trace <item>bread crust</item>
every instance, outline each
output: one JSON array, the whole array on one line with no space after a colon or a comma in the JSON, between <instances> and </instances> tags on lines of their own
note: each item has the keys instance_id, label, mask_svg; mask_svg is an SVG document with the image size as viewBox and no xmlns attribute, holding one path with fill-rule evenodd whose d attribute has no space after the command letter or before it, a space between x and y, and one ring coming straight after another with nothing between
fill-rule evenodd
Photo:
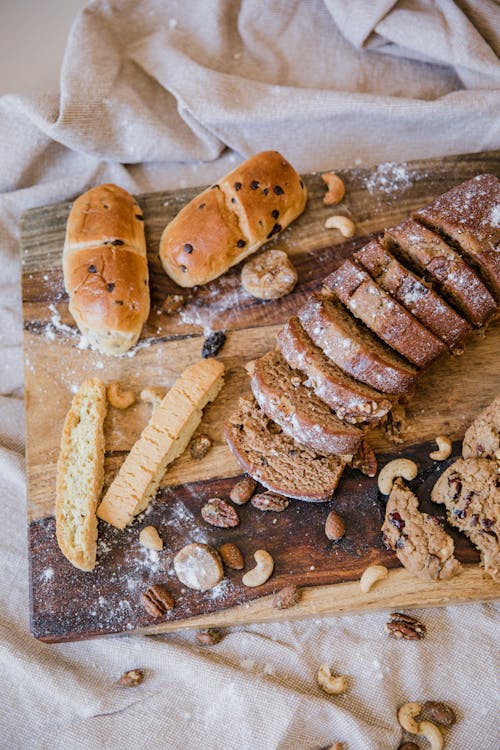
<instances>
[{"instance_id":1,"label":"bread crust","mask_svg":"<svg viewBox=\"0 0 500 750\"><path fill-rule=\"evenodd\" d=\"M289 163L277 151L266 151L253 156L212 186L190 201L165 228L161 237L159 254L165 272L180 286L189 287L206 283L216 278L256 250L269 239L283 230L304 210L307 198L307 191L300 177Z\"/></svg>"}]
</instances>

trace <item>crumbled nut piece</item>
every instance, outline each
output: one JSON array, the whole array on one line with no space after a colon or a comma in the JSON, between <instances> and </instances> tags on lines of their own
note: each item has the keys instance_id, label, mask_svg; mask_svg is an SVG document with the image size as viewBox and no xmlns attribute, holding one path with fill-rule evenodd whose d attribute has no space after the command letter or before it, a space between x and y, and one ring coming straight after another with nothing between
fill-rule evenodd
<instances>
[{"instance_id":1,"label":"crumbled nut piece","mask_svg":"<svg viewBox=\"0 0 500 750\"><path fill-rule=\"evenodd\" d=\"M201 459L206 455L212 444L211 440L206 434L201 434L196 436L191 440L190 447L190 451L192 459Z\"/></svg>"},{"instance_id":2,"label":"crumbled nut piece","mask_svg":"<svg viewBox=\"0 0 500 750\"><path fill-rule=\"evenodd\" d=\"M255 494L251 499L251 504L257 509L263 511L283 512L288 507L289 503L288 499L270 491L265 491L267 492Z\"/></svg>"},{"instance_id":3,"label":"crumbled nut piece","mask_svg":"<svg viewBox=\"0 0 500 750\"><path fill-rule=\"evenodd\" d=\"M394 405L387 415L382 425L383 430L385 435L389 441L396 445L400 444L404 442L404 435L408 422L405 404L400 402Z\"/></svg>"},{"instance_id":4,"label":"crumbled nut piece","mask_svg":"<svg viewBox=\"0 0 500 750\"><path fill-rule=\"evenodd\" d=\"M441 726L448 727L452 726L456 721L456 715L452 708L446 704L434 701L428 701L423 703L421 714L423 718Z\"/></svg>"},{"instance_id":5,"label":"crumbled nut piece","mask_svg":"<svg viewBox=\"0 0 500 750\"><path fill-rule=\"evenodd\" d=\"M107 390L107 397L109 402L114 408L121 409L126 409L135 403L136 398L135 393L131 390L122 390L119 382L115 381L108 385Z\"/></svg>"},{"instance_id":6,"label":"crumbled nut piece","mask_svg":"<svg viewBox=\"0 0 500 750\"><path fill-rule=\"evenodd\" d=\"M148 613L155 617L160 617L174 608L175 604L173 596L162 586L154 584L141 594L141 602Z\"/></svg>"},{"instance_id":7,"label":"crumbled nut piece","mask_svg":"<svg viewBox=\"0 0 500 750\"><path fill-rule=\"evenodd\" d=\"M239 525L239 518L235 509L220 498L210 498L207 502L201 509L201 514L203 518L208 524L222 528L230 528Z\"/></svg>"},{"instance_id":8,"label":"crumbled nut piece","mask_svg":"<svg viewBox=\"0 0 500 750\"><path fill-rule=\"evenodd\" d=\"M340 177L333 172L328 172L321 175L322 180L324 181L328 188L326 193L323 198L323 203L330 206L335 205L341 202L345 195L345 186Z\"/></svg>"},{"instance_id":9,"label":"crumbled nut piece","mask_svg":"<svg viewBox=\"0 0 500 750\"><path fill-rule=\"evenodd\" d=\"M272 606L277 609L286 609L292 607L300 601L302 594L302 590L296 585L287 585L274 595L272 602Z\"/></svg>"},{"instance_id":10,"label":"crumbled nut piece","mask_svg":"<svg viewBox=\"0 0 500 750\"><path fill-rule=\"evenodd\" d=\"M159 551L163 549L163 542L157 530L154 526L147 526L140 531L139 538L140 543L146 548L152 550Z\"/></svg>"},{"instance_id":11,"label":"crumbled nut piece","mask_svg":"<svg viewBox=\"0 0 500 750\"><path fill-rule=\"evenodd\" d=\"M352 467L359 470L363 474L369 477L375 477L378 470L378 462L375 453L366 440L363 440L360 445L357 452L354 456L351 463Z\"/></svg>"},{"instance_id":12,"label":"crumbled nut piece","mask_svg":"<svg viewBox=\"0 0 500 750\"><path fill-rule=\"evenodd\" d=\"M249 500L255 491L257 484L251 477L246 476L234 485L229 494L230 499L237 505L243 505Z\"/></svg>"},{"instance_id":13,"label":"crumbled nut piece","mask_svg":"<svg viewBox=\"0 0 500 750\"><path fill-rule=\"evenodd\" d=\"M163 389L158 387L147 387L140 392L140 400L149 403L155 406L161 402L165 396L167 392Z\"/></svg>"},{"instance_id":14,"label":"crumbled nut piece","mask_svg":"<svg viewBox=\"0 0 500 750\"><path fill-rule=\"evenodd\" d=\"M139 686L143 682L145 675L145 671L141 669L134 669L126 672L122 674L115 684L118 686L127 688Z\"/></svg>"},{"instance_id":15,"label":"crumbled nut piece","mask_svg":"<svg viewBox=\"0 0 500 750\"><path fill-rule=\"evenodd\" d=\"M214 331L206 337L204 341L201 354L202 358L215 357L223 346L226 339L226 335L224 331Z\"/></svg>"},{"instance_id":16,"label":"crumbled nut piece","mask_svg":"<svg viewBox=\"0 0 500 750\"><path fill-rule=\"evenodd\" d=\"M416 619L402 613L394 612L390 614L390 619L385 628L390 636L397 639L410 640L419 640L425 638L426 630L425 626Z\"/></svg>"},{"instance_id":17,"label":"crumbled nut piece","mask_svg":"<svg viewBox=\"0 0 500 750\"><path fill-rule=\"evenodd\" d=\"M333 215L326 220L324 225L326 229L336 229L346 238L350 238L354 236L355 232L355 225L353 221L349 218L345 216L341 215Z\"/></svg>"},{"instance_id":18,"label":"crumbled nut piece","mask_svg":"<svg viewBox=\"0 0 500 750\"><path fill-rule=\"evenodd\" d=\"M209 628L207 629L203 629L198 631L195 636L197 642L201 645L206 646L210 646L215 645L223 639L224 635L221 629L215 628Z\"/></svg>"},{"instance_id":19,"label":"crumbled nut piece","mask_svg":"<svg viewBox=\"0 0 500 750\"><path fill-rule=\"evenodd\" d=\"M344 522L340 515L332 510L328 515L325 524L325 533L328 539L335 542L340 540L344 535L345 531L345 527Z\"/></svg>"},{"instance_id":20,"label":"crumbled nut piece","mask_svg":"<svg viewBox=\"0 0 500 750\"><path fill-rule=\"evenodd\" d=\"M348 688L346 676L341 675L334 677L332 674L330 669L327 664L322 664L319 669L317 676L317 680L318 684L324 692L330 695L344 693Z\"/></svg>"},{"instance_id":21,"label":"crumbled nut piece","mask_svg":"<svg viewBox=\"0 0 500 750\"><path fill-rule=\"evenodd\" d=\"M231 542L226 542L218 550L224 564L231 569L240 570L244 569L244 559L240 550L237 545Z\"/></svg>"},{"instance_id":22,"label":"crumbled nut piece","mask_svg":"<svg viewBox=\"0 0 500 750\"><path fill-rule=\"evenodd\" d=\"M161 310L165 315L169 315L173 314L177 312L181 309L184 304L184 296L177 294L167 294L163 302Z\"/></svg>"},{"instance_id":23,"label":"crumbled nut piece","mask_svg":"<svg viewBox=\"0 0 500 750\"><path fill-rule=\"evenodd\" d=\"M360 579L360 586L362 593L368 593L373 586L379 581L388 577L388 570L385 566L379 565L374 565L365 569Z\"/></svg>"},{"instance_id":24,"label":"crumbled nut piece","mask_svg":"<svg viewBox=\"0 0 500 750\"><path fill-rule=\"evenodd\" d=\"M278 249L266 250L257 257L252 259L245 264L241 273L241 280L243 288L251 295L259 299L278 299L290 293L293 289L298 279L298 274L286 253Z\"/></svg>"}]
</instances>

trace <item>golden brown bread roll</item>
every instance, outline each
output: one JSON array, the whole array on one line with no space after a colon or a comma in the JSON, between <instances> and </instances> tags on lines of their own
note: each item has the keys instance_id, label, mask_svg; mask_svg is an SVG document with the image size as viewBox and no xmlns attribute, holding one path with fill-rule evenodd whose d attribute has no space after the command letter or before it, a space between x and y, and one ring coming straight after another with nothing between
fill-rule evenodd
<instances>
[{"instance_id":1,"label":"golden brown bread roll","mask_svg":"<svg viewBox=\"0 0 500 750\"><path fill-rule=\"evenodd\" d=\"M160 257L164 270L179 286L188 287L204 284L220 275L255 251L269 239L283 230L305 209L307 191L300 177L289 163L276 151L266 151L253 156L211 187L205 190L184 207L163 232L160 243Z\"/></svg>"},{"instance_id":2,"label":"golden brown bread roll","mask_svg":"<svg viewBox=\"0 0 500 750\"><path fill-rule=\"evenodd\" d=\"M120 354L128 350L138 339L149 312L150 305L144 225L142 210L131 195L120 187L111 184L94 187L75 200L68 219L63 258L64 282L70 298L69 308L79 328L92 346L107 354Z\"/></svg>"}]
</instances>

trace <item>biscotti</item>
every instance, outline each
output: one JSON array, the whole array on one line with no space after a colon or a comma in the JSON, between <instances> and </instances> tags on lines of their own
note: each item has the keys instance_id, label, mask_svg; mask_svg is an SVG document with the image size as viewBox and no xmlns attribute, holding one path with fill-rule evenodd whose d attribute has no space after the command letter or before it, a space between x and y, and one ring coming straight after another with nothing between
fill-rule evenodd
<instances>
[{"instance_id":1,"label":"biscotti","mask_svg":"<svg viewBox=\"0 0 500 750\"><path fill-rule=\"evenodd\" d=\"M348 376L330 360L313 342L302 326L298 317L293 316L288 320L278 334L277 339L281 353L291 367L304 373L306 377L304 384L313 389L317 396L335 412L339 419L352 423L378 421L391 409L392 401L388 396Z\"/></svg>"},{"instance_id":2,"label":"biscotti","mask_svg":"<svg viewBox=\"0 0 500 750\"><path fill-rule=\"evenodd\" d=\"M433 288L425 283L402 264L377 241L373 240L360 250L354 253L354 258L363 265L380 287L391 295L408 310L425 326L435 335L441 339L452 351L461 352L465 338L471 331L471 327L453 308L449 306Z\"/></svg>"},{"instance_id":3,"label":"biscotti","mask_svg":"<svg viewBox=\"0 0 500 750\"><path fill-rule=\"evenodd\" d=\"M96 509L102 488L104 471L104 441L103 424L107 408L105 385L100 379L94 378L84 381L73 399L70 409L65 418L57 467L56 490L56 534L59 547L67 559L76 567L84 571L92 571L96 563L97 524Z\"/></svg>"},{"instance_id":4,"label":"biscotti","mask_svg":"<svg viewBox=\"0 0 500 750\"><path fill-rule=\"evenodd\" d=\"M283 431L297 442L323 454L353 455L357 450L363 435L360 429L339 420L322 400L317 397L315 393L303 385L304 376L298 371L291 369L279 351L272 351L249 364L249 369L253 394L262 411L280 427Z\"/></svg>"},{"instance_id":5,"label":"biscotti","mask_svg":"<svg viewBox=\"0 0 500 750\"><path fill-rule=\"evenodd\" d=\"M250 158L214 185L204 191L185 206L166 227L160 240L160 258L165 271L179 286L188 287L206 283L216 278L256 250L268 240L281 232L304 210L308 193L300 177L286 159L276 151L264 151Z\"/></svg>"},{"instance_id":6,"label":"biscotti","mask_svg":"<svg viewBox=\"0 0 500 750\"><path fill-rule=\"evenodd\" d=\"M354 318L350 314L336 298L327 299L319 294L313 294L299 311L298 315L302 325L313 341L338 367L352 377L384 393L399 395L408 391L417 379L418 369L401 358Z\"/></svg>"},{"instance_id":7,"label":"biscotti","mask_svg":"<svg viewBox=\"0 0 500 750\"><path fill-rule=\"evenodd\" d=\"M480 413L466 431L464 436L462 448L462 454L464 458L484 458L500 460L500 394Z\"/></svg>"},{"instance_id":8,"label":"biscotti","mask_svg":"<svg viewBox=\"0 0 500 750\"><path fill-rule=\"evenodd\" d=\"M86 192L74 202L68 218L63 257L64 283L70 299L69 309L79 328L91 345L106 354L120 354L128 350L139 338L143 325L149 314L150 305L148 271L142 211L130 193L115 185L110 184L96 187Z\"/></svg>"},{"instance_id":9,"label":"biscotti","mask_svg":"<svg viewBox=\"0 0 500 750\"><path fill-rule=\"evenodd\" d=\"M483 458L457 459L445 472L444 472L433 487L431 495L433 502L444 504L447 510L447 518L449 523L465 533L479 550L485 571L496 581L500 581L500 483L499 462Z\"/></svg>"},{"instance_id":10,"label":"biscotti","mask_svg":"<svg viewBox=\"0 0 500 750\"><path fill-rule=\"evenodd\" d=\"M225 427L225 434L228 445L244 471L270 490L291 498L313 502L324 502L331 498L343 473L345 462L341 457L333 455L325 456L297 443L287 435L261 411L255 400L249 396L240 399L238 410L231 416Z\"/></svg>"},{"instance_id":11,"label":"biscotti","mask_svg":"<svg viewBox=\"0 0 500 750\"><path fill-rule=\"evenodd\" d=\"M382 529L384 541L396 554L401 563L412 573L423 580L448 580L460 572L461 564L454 556L454 542L441 526L438 519L418 510L418 499L404 484L399 477L393 485L386 508L385 520Z\"/></svg>"},{"instance_id":12,"label":"biscotti","mask_svg":"<svg viewBox=\"0 0 500 750\"><path fill-rule=\"evenodd\" d=\"M444 344L417 320L414 316L374 282L369 274L352 260L346 260L341 266L324 280L324 284L331 289L345 306L385 343L420 368L424 368L446 351Z\"/></svg>"},{"instance_id":13,"label":"biscotti","mask_svg":"<svg viewBox=\"0 0 500 750\"><path fill-rule=\"evenodd\" d=\"M126 458L113 482L107 491L97 513L98 517L120 529L132 522L135 516L145 510L156 491L168 465L182 454L202 419L202 411L206 404L215 399L223 384L224 366L220 361L210 358L199 361L185 370L153 412L148 424Z\"/></svg>"},{"instance_id":14,"label":"biscotti","mask_svg":"<svg viewBox=\"0 0 500 750\"><path fill-rule=\"evenodd\" d=\"M440 293L474 326L479 327L488 322L496 312L497 306L493 297L476 273L446 242L435 233L413 220L408 220L386 231L382 243L391 251L432 282Z\"/></svg>"},{"instance_id":15,"label":"biscotti","mask_svg":"<svg viewBox=\"0 0 500 750\"><path fill-rule=\"evenodd\" d=\"M453 244L477 270L498 301L500 300L500 180L492 174L481 174L466 182L462 183L437 198L430 204L412 213L412 217L445 237L449 243Z\"/></svg>"}]
</instances>

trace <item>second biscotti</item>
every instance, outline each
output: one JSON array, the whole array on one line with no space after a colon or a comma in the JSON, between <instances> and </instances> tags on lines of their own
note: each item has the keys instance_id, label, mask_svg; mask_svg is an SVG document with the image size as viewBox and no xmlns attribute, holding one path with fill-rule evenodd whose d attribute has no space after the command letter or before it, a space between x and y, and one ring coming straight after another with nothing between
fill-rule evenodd
<instances>
[{"instance_id":1,"label":"second biscotti","mask_svg":"<svg viewBox=\"0 0 500 750\"><path fill-rule=\"evenodd\" d=\"M299 175L286 159L278 151L264 151L252 157L188 203L166 227L161 238L159 254L164 270L179 286L190 287L211 281L255 251L268 240L282 231L305 209L307 190Z\"/></svg>"}]
</instances>

